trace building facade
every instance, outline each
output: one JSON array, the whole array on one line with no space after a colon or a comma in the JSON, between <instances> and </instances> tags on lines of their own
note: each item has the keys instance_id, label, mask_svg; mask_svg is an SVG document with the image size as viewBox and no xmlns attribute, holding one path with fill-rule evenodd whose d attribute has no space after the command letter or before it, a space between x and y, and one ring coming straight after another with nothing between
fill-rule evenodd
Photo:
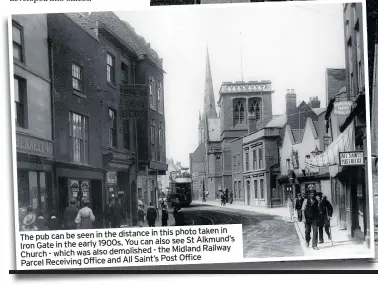
<instances>
[{"instance_id":1,"label":"building facade","mask_svg":"<svg viewBox=\"0 0 378 285\"><path fill-rule=\"evenodd\" d=\"M279 168L279 154L278 149L280 141L279 130L278 128L268 128L264 127L243 137L242 141L243 161L243 175L245 198L245 205L251 206L272 207L282 206L280 196L276 185L277 177L280 173Z\"/></svg>"},{"instance_id":2,"label":"building facade","mask_svg":"<svg viewBox=\"0 0 378 285\"><path fill-rule=\"evenodd\" d=\"M339 227L348 231L351 237L369 241L369 207L368 180L366 168L367 164L366 115L365 84L363 45L362 4L347 3L343 5L344 9L344 42L346 54L346 85L328 104L325 116L327 123L327 131L332 142L324 152L310 160L311 164L319 166L329 166L331 181L331 194ZM339 156L340 152L359 153L363 155L363 165L342 165Z\"/></svg>"},{"instance_id":3,"label":"building facade","mask_svg":"<svg viewBox=\"0 0 378 285\"><path fill-rule=\"evenodd\" d=\"M59 202L59 216L63 215L64 209L68 206L70 199L76 199L77 204L80 208L82 198L88 198L91 202L91 206L96 217L96 227L101 227L105 204L104 193L105 172L103 167L102 148L105 143L102 131L103 119L98 115L103 113L103 106L99 97L98 90L102 90L106 82L106 72L103 61L104 55L101 50L99 40L96 31L90 31L76 21L82 16L78 14L47 14L51 59L53 84L52 89L54 100L54 122L56 153L56 164L57 198Z\"/></svg>"},{"instance_id":4,"label":"building facade","mask_svg":"<svg viewBox=\"0 0 378 285\"><path fill-rule=\"evenodd\" d=\"M232 172L232 160L231 141L263 127L272 119L272 101L271 96L273 92L270 81L266 81L256 82L248 82L222 83L220 90L218 103L220 107L220 139L222 154L222 188L233 189Z\"/></svg>"},{"instance_id":5,"label":"building facade","mask_svg":"<svg viewBox=\"0 0 378 285\"><path fill-rule=\"evenodd\" d=\"M57 204L54 177L54 149L52 121L52 107L50 66L47 21L46 15L12 15L13 68L14 98L13 104L15 119L17 166L18 206L23 207L32 206L38 212L47 216L55 209Z\"/></svg>"}]
</instances>

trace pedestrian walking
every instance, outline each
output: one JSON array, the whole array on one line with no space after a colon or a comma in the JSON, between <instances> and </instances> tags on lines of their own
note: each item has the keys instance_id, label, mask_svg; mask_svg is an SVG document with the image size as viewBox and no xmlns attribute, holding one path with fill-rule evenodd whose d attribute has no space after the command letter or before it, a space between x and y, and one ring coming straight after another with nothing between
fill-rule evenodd
<instances>
[{"instance_id":1,"label":"pedestrian walking","mask_svg":"<svg viewBox=\"0 0 378 285\"><path fill-rule=\"evenodd\" d=\"M123 220L125 217L123 209L120 203L120 199L118 196L115 200L115 204L114 202L110 207L109 216L110 224L111 228L120 228Z\"/></svg>"},{"instance_id":2,"label":"pedestrian walking","mask_svg":"<svg viewBox=\"0 0 378 285\"><path fill-rule=\"evenodd\" d=\"M309 247L309 245L311 238L311 230L312 232L312 247L315 251L316 250L320 249L317 247L318 239L318 225L319 211L319 207L318 202L316 196L312 196L311 199L306 201L306 204L304 212L305 220L305 234L306 246Z\"/></svg>"},{"instance_id":3,"label":"pedestrian walking","mask_svg":"<svg viewBox=\"0 0 378 285\"><path fill-rule=\"evenodd\" d=\"M138 201L138 207L142 207L144 210L144 203L142 197L143 196L139 196Z\"/></svg>"},{"instance_id":4,"label":"pedestrian walking","mask_svg":"<svg viewBox=\"0 0 378 285\"><path fill-rule=\"evenodd\" d=\"M79 211L76 206L76 199L71 199L68 207L64 210L63 217L63 227L68 230L76 229L76 225L75 220L77 216Z\"/></svg>"},{"instance_id":5,"label":"pedestrian walking","mask_svg":"<svg viewBox=\"0 0 378 285\"><path fill-rule=\"evenodd\" d=\"M176 209L174 216L175 220L175 225L178 226L184 226L185 224L185 220L184 213L182 211L180 206L177 206Z\"/></svg>"},{"instance_id":6,"label":"pedestrian walking","mask_svg":"<svg viewBox=\"0 0 378 285\"><path fill-rule=\"evenodd\" d=\"M152 202L150 202L150 206L147 210L147 218L146 216L148 223L149 227L155 227L155 223L157 216L157 211L155 207L154 207Z\"/></svg>"},{"instance_id":7,"label":"pedestrian walking","mask_svg":"<svg viewBox=\"0 0 378 285\"><path fill-rule=\"evenodd\" d=\"M233 193L231 190L230 195L230 204L234 203L233 202Z\"/></svg>"},{"instance_id":8,"label":"pedestrian walking","mask_svg":"<svg viewBox=\"0 0 378 285\"><path fill-rule=\"evenodd\" d=\"M331 240L330 225L330 220L332 216L333 212L333 208L332 204L328 201L326 196L322 196L321 192L318 193L319 209L319 222L318 220L319 226L319 244L325 243L324 242L323 234L323 230L324 228L329 240Z\"/></svg>"},{"instance_id":9,"label":"pedestrian walking","mask_svg":"<svg viewBox=\"0 0 378 285\"><path fill-rule=\"evenodd\" d=\"M229 191L227 187L225 190L225 204L229 202Z\"/></svg>"},{"instance_id":10,"label":"pedestrian walking","mask_svg":"<svg viewBox=\"0 0 378 285\"><path fill-rule=\"evenodd\" d=\"M222 191L221 194L221 206L225 206L225 204L226 200L224 191Z\"/></svg>"},{"instance_id":11,"label":"pedestrian walking","mask_svg":"<svg viewBox=\"0 0 378 285\"><path fill-rule=\"evenodd\" d=\"M76 218L75 221L76 224L78 229L92 229L93 225L92 225L95 220L95 216L94 216L91 208L89 208L90 201L88 199L84 198L82 201L82 203L83 207L80 209Z\"/></svg>"},{"instance_id":12,"label":"pedestrian walking","mask_svg":"<svg viewBox=\"0 0 378 285\"><path fill-rule=\"evenodd\" d=\"M295 207L295 208L297 212L298 221L301 222L303 217L302 214L302 208L304 201L303 195L300 193L299 193L296 200Z\"/></svg>"},{"instance_id":13,"label":"pedestrian walking","mask_svg":"<svg viewBox=\"0 0 378 285\"><path fill-rule=\"evenodd\" d=\"M138 218L139 226L142 227L144 226L145 213L143 208L144 207L140 205L138 211Z\"/></svg>"},{"instance_id":14,"label":"pedestrian walking","mask_svg":"<svg viewBox=\"0 0 378 285\"><path fill-rule=\"evenodd\" d=\"M47 223L47 228L50 230L59 230L60 223L58 217L57 219L57 215L55 211L52 211L52 213Z\"/></svg>"},{"instance_id":15,"label":"pedestrian walking","mask_svg":"<svg viewBox=\"0 0 378 285\"><path fill-rule=\"evenodd\" d=\"M44 213L42 211L38 217L37 216L36 222L35 224L39 231L44 231L48 228L45 227L47 227L47 223L44 217Z\"/></svg>"},{"instance_id":16,"label":"pedestrian walking","mask_svg":"<svg viewBox=\"0 0 378 285\"><path fill-rule=\"evenodd\" d=\"M293 202L291 197L288 197L287 202L287 206L289 211L290 219L291 220L293 220L294 216L294 207Z\"/></svg>"},{"instance_id":17,"label":"pedestrian walking","mask_svg":"<svg viewBox=\"0 0 378 285\"><path fill-rule=\"evenodd\" d=\"M168 212L167 207L165 204L162 209L162 226L167 226L168 224L169 215Z\"/></svg>"}]
</instances>

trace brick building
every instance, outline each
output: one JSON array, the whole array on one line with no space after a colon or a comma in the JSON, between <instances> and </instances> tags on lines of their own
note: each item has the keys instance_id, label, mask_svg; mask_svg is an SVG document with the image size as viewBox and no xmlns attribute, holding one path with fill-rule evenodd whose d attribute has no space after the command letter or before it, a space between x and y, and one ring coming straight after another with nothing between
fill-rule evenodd
<instances>
[{"instance_id":1,"label":"brick building","mask_svg":"<svg viewBox=\"0 0 378 285\"><path fill-rule=\"evenodd\" d=\"M71 197L79 200L86 196L92 201L92 208L97 218L97 226L101 226L103 215L110 198L120 197L125 211L128 225L137 224L137 204L138 196L144 197L145 202L157 204L157 175L165 173L165 131L163 92L163 78L162 61L142 37L138 36L129 24L121 20L113 12L48 14L48 22L53 72L53 92L55 100L55 122L57 151L56 160L56 170L58 189L59 209L61 213Z\"/></svg>"},{"instance_id":2,"label":"brick building","mask_svg":"<svg viewBox=\"0 0 378 285\"><path fill-rule=\"evenodd\" d=\"M55 131L57 196L59 203L58 213L62 214L70 199L76 199L78 207L82 198L90 198L93 211L96 217L97 226L101 226L105 203L103 196L103 190L105 178L102 155L103 140L102 129L103 121L101 115L104 111L98 91L104 88L106 73L102 59L106 57L100 48L98 36L95 30L90 31L77 23L76 14L47 14L53 80L52 88L55 101L54 106L54 123L53 127Z\"/></svg>"},{"instance_id":3,"label":"brick building","mask_svg":"<svg viewBox=\"0 0 378 285\"><path fill-rule=\"evenodd\" d=\"M14 72L13 80L14 84L14 101L13 106L15 121L17 165L18 207L32 206L39 213L49 215L57 204L54 194L54 150L52 120L52 104L50 88L51 80L50 74L47 20L46 15L12 15L13 68Z\"/></svg>"}]
</instances>

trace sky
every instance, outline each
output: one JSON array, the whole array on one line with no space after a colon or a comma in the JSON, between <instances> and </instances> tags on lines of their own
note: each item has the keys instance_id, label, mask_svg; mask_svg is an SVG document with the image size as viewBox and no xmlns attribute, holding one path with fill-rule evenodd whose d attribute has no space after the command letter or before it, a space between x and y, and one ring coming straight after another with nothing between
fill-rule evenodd
<instances>
[{"instance_id":1,"label":"sky","mask_svg":"<svg viewBox=\"0 0 378 285\"><path fill-rule=\"evenodd\" d=\"M290 5L279 3L272 5L246 5L242 4L209 6L205 5L166 7L155 7L143 11L115 12L121 19L130 23L138 34L144 37L163 60L163 67L166 72L164 79L165 114L166 126L166 146L167 156L181 162L185 166L189 166L189 153L193 152L198 145L198 124L199 110L203 110L205 80L206 52L208 45L215 98L217 102L222 82L271 80L274 92L272 98L274 115L285 113L285 99L286 89L295 89L297 96L297 103L308 101L310 96L318 96L321 102L321 107L326 107L325 97L326 89L326 68L345 68L345 58L343 28L343 11L342 4L324 3L309 3Z\"/></svg>"}]
</instances>

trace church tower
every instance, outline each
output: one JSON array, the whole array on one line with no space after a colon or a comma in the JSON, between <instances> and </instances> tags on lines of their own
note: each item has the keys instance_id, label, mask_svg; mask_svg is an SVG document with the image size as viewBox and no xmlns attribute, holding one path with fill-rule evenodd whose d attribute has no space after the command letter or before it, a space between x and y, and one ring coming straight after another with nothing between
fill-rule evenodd
<instances>
[{"instance_id":1,"label":"church tower","mask_svg":"<svg viewBox=\"0 0 378 285\"><path fill-rule=\"evenodd\" d=\"M204 143L205 141L205 118L217 118L217 114L214 95L212 77L210 63L208 48L207 47L206 64L205 86L204 99L204 104L202 116L200 112L199 117L199 121L198 128L199 138L198 140L199 144Z\"/></svg>"}]
</instances>

